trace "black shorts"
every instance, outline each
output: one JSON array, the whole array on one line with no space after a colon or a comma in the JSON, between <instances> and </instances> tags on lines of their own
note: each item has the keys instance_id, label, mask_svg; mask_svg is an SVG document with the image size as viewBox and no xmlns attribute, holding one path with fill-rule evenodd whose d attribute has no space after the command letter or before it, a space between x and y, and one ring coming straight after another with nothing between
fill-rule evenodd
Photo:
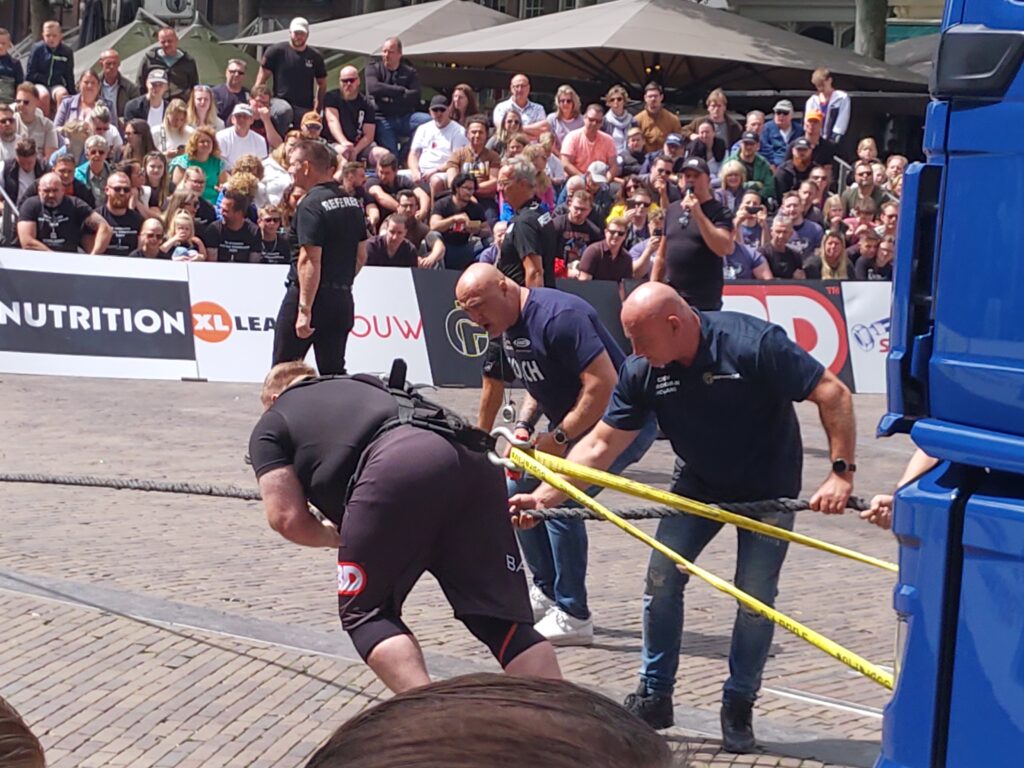
<instances>
[{"instance_id":1,"label":"black shorts","mask_svg":"<svg viewBox=\"0 0 1024 768\"><path fill-rule=\"evenodd\" d=\"M400 619L405 598L424 572L430 572L438 581L457 618L486 617L532 626L532 615L522 561L508 514L506 485L503 472L488 461L485 455L452 443L438 434L404 425L385 434L371 446L350 495L341 524L338 563L339 614L343 626L364 658L380 640L407 631Z\"/></svg>"},{"instance_id":2,"label":"black shorts","mask_svg":"<svg viewBox=\"0 0 1024 768\"><path fill-rule=\"evenodd\" d=\"M502 381L506 383L511 383L516 379L513 370L504 352L501 339L490 339L487 347L483 356L482 369L482 375L486 378Z\"/></svg>"}]
</instances>

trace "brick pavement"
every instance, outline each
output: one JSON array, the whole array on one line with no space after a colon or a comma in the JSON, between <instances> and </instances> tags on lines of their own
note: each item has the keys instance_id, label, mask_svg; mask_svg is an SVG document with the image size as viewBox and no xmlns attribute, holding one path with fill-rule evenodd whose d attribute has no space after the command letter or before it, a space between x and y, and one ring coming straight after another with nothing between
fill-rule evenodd
<instances>
[{"instance_id":1,"label":"brick pavement","mask_svg":"<svg viewBox=\"0 0 1024 768\"><path fill-rule=\"evenodd\" d=\"M266 527L256 504L191 497L19 485L0 487L6 523L0 542L0 570L23 577L109 589L122 604L137 595L147 610L174 605L206 629L167 631L101 612L53 603L36 604L32 595L0 591L0 624L15 616L17 631L0 637L1 688L40 730L56 765L118 764L92 756L164 752L145 765L297 765L340 719L379 695L359 663L308 653L342 640L335 613L333 557L290 546ZM86 473L252 485L251 473L240 460L257 410L255 386L109 381L3 376L0 381L6 416L0 428L0 463L6 471ZM688 592L686 629L677 704L676 747L693 765L817 765L826 764L869 765L878 740L885 691L784 632L777 633L754 723L761 739L771 743L770 753L742 759L716 753L717 701L724 676L734 605L714 591L694 582ZM890 664L894 623L890 608L891 574L793 547L782 578L778 607L876 662ZM592 524L590 587L598 637L592 648L559 651L568 677L619 697L634 687L639 645L638 599L646 557L643 546L608 528ZM441 674L465 668L494 668L488 655L451 616L435 583L426 578L411 596L407 618ZM283 753L262 755L258 724L283 712L251 705L232 718L234 702L222 679L245 653L265 663L252 697L285 700L294 743ZM860 487L865 496L891 485L910 452L906 442L875 442L871 435L883 405L880 397L858 396ZM892 538L853 519L802 514L797 529L880 557L895 558ZM813 408L800 407L806 447L805 493L824 475L825 442ZM664 487L671 464L666 444L660 442L630 476ZM299 707L302 673L308 663L325 682L301 685L351 687L310 709ZM708 548L700 563L728 577L734 561L733 536L727 532ZM149 745L133 713L165 716L171 703L186 715L183 719L161 721L161 745ZM237 639L209 640L210 617L244 623ZM465 411L474 410L476 391L445 390L439 398ZM84 670L64 667L66 647L86 655L107 654ZM208 712L170 696L173 684L193 688ZM26 665L47 670L45 689L11 672ZM153 677L168 687L167 699L154 700ZM806 701L808 696L840 700L841 709ZM33 624L32 613L49 616L52 623ZM281 648L291 632L299 650ZM253 637L276 638L271 647Z\"/></svg>"}]
</instances>

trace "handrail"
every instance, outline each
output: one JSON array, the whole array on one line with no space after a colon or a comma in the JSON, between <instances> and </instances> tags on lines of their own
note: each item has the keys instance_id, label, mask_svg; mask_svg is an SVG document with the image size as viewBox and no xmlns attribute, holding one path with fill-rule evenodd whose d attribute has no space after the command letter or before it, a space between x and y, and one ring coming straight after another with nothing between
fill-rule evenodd
<instances>
[{"instance_id":1,"label":"handrail","mask_svg":"<svg viewBox=\"0 0 1024 768\"><path fill-rule=\"evenodd\" d=\"M4 246L10 246L15 244L17 240L15 227L18 216L18 208L16 204L10 197L1 184L0 186L0 194L3 198L3 212L0 218L0 240Z\"/></svg>"}]
</instances>

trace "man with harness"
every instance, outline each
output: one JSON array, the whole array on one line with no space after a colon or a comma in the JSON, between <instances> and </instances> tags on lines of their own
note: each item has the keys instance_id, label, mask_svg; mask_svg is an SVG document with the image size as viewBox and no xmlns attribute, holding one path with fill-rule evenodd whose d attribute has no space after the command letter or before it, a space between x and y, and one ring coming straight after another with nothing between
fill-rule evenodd
<instances>
[{"instance_id":1,"label":"man with harness","mask_svg":"<svg viewBox=\"0 0 1024 768\"><path fill-rule=\"evenodd\" d=\"M530 439L542 413L549 425L535 436L537 449L561 456L599 421L614 390L624 353L589 304L577 296L549 288L524 288L489 264L476 264L465 270L455 289L460 307L493 338L498 336L509 365L507 381L521 379L527 393L514 430L519 439ZM543 526L519 532L520 543L533 577L531 596L538 631L556 645L589 645L593 639L593 625L587 601L586 580L588 541L583 520L549 520ZM641 458L657 436L652 416L612 465L612 472L621 471ZM534 489L537 483L531 477L509 482L509 495Z\"/></svg>"},{"instance_id":2,"label":"man with harness","mask_svg":"<svg viewBox=\"0 0 1024 768\"><path fill-rule=\"evenodd\" d=\"M430 683L421 648L401 617L404 600L425 570L436 577L456 615L490 650L508 674L560 678L553 647L533 628L529 598L514 534L507 515L507 494L502 471L490 463L485 452L495 445L489 435L467 426L460 419L404 387L404 371L393 373L387 385L374 377L361 375L318 378L309 366L299 361L277 364L265 379L261 397L265 410L250 437L249 451L270 526L289 541L305 546L338 548L338 613L359 654L390 689L398 692ZM308 511L311 502L329 522L320 522Z\"/></svg>"},{"instance_id":3,"label":"man with harness","mask_svg":"<svg viewBox=\"0 0 1024 768\"><path fill-rule=\"evenodd\" d=\"M622 322L635 350L620 369L618 383L604 417L569 453L568 460L602 470L612 465L653 413L677 456L672 492L706 502L744 502L798 496L801 484L803 443L793 401L809 400L817 405L832 454L826 479L809 502L812 509L832 514L842 514L852 489L855 430L851 395L844 384L787 337L780 327L739 313L694 311L668 284L647 283L634 290L622 307ZM673 726L673 699L683 626L683 592L689 577L664 556L654 551L649 562L643 604L643 643L641 679L637 692L627 698L625 706L657 729ZM753 750L752 710L775 629L773 623L741 605L735 619L721 714L724 748L734 753ZM788 543L739 529L735 585L772 607ZM661 519L656 538L692 563L721 528L721 523L689 515ZM510 507L519 525L531 525L529 510L556 507L564 495L545 484L531 494L510 498ZM793 529L793 513L772 511L755 518L786 530Z\"/></svg>"}]
</instances>

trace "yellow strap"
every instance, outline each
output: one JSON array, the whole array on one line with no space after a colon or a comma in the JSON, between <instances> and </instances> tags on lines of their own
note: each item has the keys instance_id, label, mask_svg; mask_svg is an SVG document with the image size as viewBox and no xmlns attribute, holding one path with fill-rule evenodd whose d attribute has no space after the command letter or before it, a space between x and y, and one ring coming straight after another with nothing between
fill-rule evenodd
<instances>
[{"instance_id":1,"label":"yellow strap","mask_svg":"<svg viewBox=\"0 0 1024 768\"><path fill-rule=\"evenodd\" d=\"M834 554L896 573L898 565L865 554L771 525L700 502L652 487L605 472L574 463L553 455L531 450L530 455L539 463L548 469L561 474L657 503L688 513L723 523L728 523L748 530Z\"/></svg>"},{"instance_id":2,"label":"yellow strap","mask_svg":"<svg viewBox=\"0 0 1024 768\"><path fill-rule=\"evenodd\" d=\"M747 607L784 628L860 673L891 690L895 682L892 674L742 591L730 583L690 562L663 544L609 510L519 448L512 447L508 458L516 465L565 494L596 514L670 559L680 567L704 580L715 588L730 595Z\"/></svg>"}]
</instances>

